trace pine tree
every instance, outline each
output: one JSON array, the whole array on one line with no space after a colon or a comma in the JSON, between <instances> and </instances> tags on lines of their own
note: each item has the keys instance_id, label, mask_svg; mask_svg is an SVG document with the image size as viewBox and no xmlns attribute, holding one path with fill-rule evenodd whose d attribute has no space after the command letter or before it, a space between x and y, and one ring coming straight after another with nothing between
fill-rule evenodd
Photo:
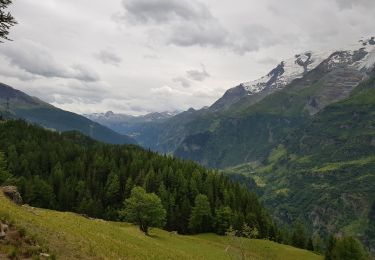
<instances>
[{"instance_id":1,"label":"pine tree","mask_svg":"<svg viewBox=\"0 0 375 260\"><path fill-rule=\"evenodd\" d=\"M16 24L17 24L16 20L15 19L11 14L10 12L6 12L5 9L7 9L10 4L12 4L12 0L0 0L0 39L9 40L10 40L8 37L10 28Z\"/></svg>"},{"instance_id":2,"label":"pine tree","mask_svg":"<svg viewBox=\"0 0 375 260\"><path fill-rule=\"evenodd\" d=\"M210 204L207 196L205 195L200 194L195 197L195 202L189 221L189 228L192 233L197 233L206 232L210 230L211 222L212 221L211 210Z\"/></svg>"},{"instance_id":3,"label":"pine tree","mask_svg":"<svg viewBox=\"0 0 375 260\"><path fill-rule=\"evenodd\" d=\"M0 185L2 184L11 177L10 173L7 171L6 166L6 162L4 156L4 155L1 151L0 154Z\"/></svg>"},{"instance_id":4,"label":"pine tree","mask_svg":"<svg viewBox=\"0 0 375 260\"><path fill-rule=\"evenodd\" d=\"M233 216L232 211L230 207L222 207L216 210L215 221L215 232L220 235L225 235L225 234L231 225Z\"/></svg>"},{"instance_id":5,"label":"pine tree","mask_svg":"<svg viewBox=\"0 0 375 260\"><path fill-rule=\"evenodd\" d=\"M305 248L306 244L306 232L303 225L298 221L294 225L292 236L292 245L299 248Z\"/></svg>"}]
</instances>

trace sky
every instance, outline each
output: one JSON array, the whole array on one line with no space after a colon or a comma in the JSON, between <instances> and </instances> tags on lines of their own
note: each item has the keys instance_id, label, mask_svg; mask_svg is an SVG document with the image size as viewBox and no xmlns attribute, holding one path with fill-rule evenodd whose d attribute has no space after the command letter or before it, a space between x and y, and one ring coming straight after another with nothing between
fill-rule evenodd
<instances>
[{"instance_id":1,"label":"sky","mask_svg":"<svg viewBox=\"0 0 375 260\"><path fill-rule=\"evenodd\" d=\"M10 10L20 24L12 28L10 36L14 41L0 44L0 81L63 109L82 114L111 111L136 115L155 112L195 109L210 105L223 95L226 90L241 83L257 79L266 74L281 61L304 51L334 49L374 35L375 0L369 0L176 0L15 0Z\"/></svg>"}]
</instances>

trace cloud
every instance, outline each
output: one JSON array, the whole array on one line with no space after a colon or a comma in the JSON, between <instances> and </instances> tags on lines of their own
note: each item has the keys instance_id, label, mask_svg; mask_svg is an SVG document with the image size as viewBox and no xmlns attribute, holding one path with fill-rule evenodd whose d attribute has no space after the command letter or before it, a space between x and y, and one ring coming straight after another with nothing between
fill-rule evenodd
<instances>
[{"instance_id":1,"label":"cloud","mask_svg":"<svg viewBox=\"0 0 375 260\"><path fill-rule=\"evenodd\" d=\"M269 65L267 64L275 65L279 63L280 62L276 59L272 57L263 57L265 58L258 59L257 62L261 64L265 64Z\"/></svg>"},{"instance_id":2,"label":"cloud","mask_svg":"<svg viewBox=\"0 0 375 260\"><path fill-rule=\"evenodd\" d=\"M237 33L228 31L222 24L220 20L213 15L211 11L206 5L194 0L189 1L185 0L123 0L122 4L125 11L120 21L124 20L135 26L140 26L148 33L149 37L157 40L161 40L163 44L173 45L179 47L190 47L197 46L207 48L227 49L241 55L258 50L262 47L270 47L280 42L266 27L256 24L250 23L245 26L240 27Z\"/></svg>"},{"instance_id":3,"label":"cloud","mask_svg":"<svg viewBox=\"0 0 375 260\"><path fill-rule=\"evenodd\" d=\"M348 9L352 9L355 7L359 7L370 8L375 7L375 2L372 0L335 0L337 4L341 11L342 10Z\"/></svg>"},{"instance_id":4,"label":"cloud","mask_svg":"<svg viewBox=\"0 0 375 260\"><path fill-rule=\"evenodd\" d=\"M94 82L100 79L99 75L95 71L84 65L78 64L67 67L55 60L48 50L44 47L31 41L23 41L17 44L7 45L7 47L0 49L0 53L6 57L11 65L20 69L30 74L47 78L58 78L75 79L88 82Z\"/></svg>"},{"instance_id":5,"label":"cloud","mask_svg":"<svg viewBox=\"0 0 375 260\"><path fill-rule=\"evenodd\" d=\"M171 21L176 19L192 21L191 20L208 20L212 18L212 16L210 12L206 6L198 2L193 0L189 1L185 0L123 0L122 4L126 11L125 18L132 22L139 23L167 23Z\"/></svg>"},{"instance_id":6,"label":"cloud","mask_svg":"<svg viewBox=\"0 0 375 260\"><path fill-rule=\"evenodd\" d=\"M252 52L257 51L262 48L270 47L276 45L282 41L281 38L283 37L278 37L269 29L264 26L257 24L251 24L246 26L242 30L240 36L236 37L233 46L233 50L239 54L243 55L248 52Z\"/></svg>"},{"instance_id":7,"label":"cloud","mask_svg":"<svg viewBox=\"0 0 375 260\"><path fill-rule=\"evenodd\" d=\"M173 81L173 82L180 83L182 87L187 88L191 87L191 82L187 79L184 77L176 77L178 78L174 78Z\"/></svg>"},{"instance_id":8,"label":"cloud","mask_svg":"<svg viewBox=\"0 0 375 260\"><path fill-rule=\"evenodd\" d=\"M190 70L186 72L186 73L188 77L189 78L195 81L199 81L201 82L210 77L210 76L203 65L202 66L202 70Z\"/></svg>"},{"instance_id":9,"label":"cloud","mask_svg":"<svg viewBox=\"0 0 375 260\"><path fill-rule=\"evenodd\" d=\"M105 64L111 64L109 65L119 66L122 61L122 58L114 52L108 49L104 49L106 50L101 50L99 53L95 54L95 57Z\"/></svg>"},{"instance_id":10,"label":"cloud","mask_svg":"<svg viewBox=\"0 0 375 260\"><path fill-rule=\"evenodd\" d=\"M228 33L220 24L215 18L211 20L201 21L198 24L197 22L183 23L172 26L167 39L167 43L178 46L187 47L192 46L209 47L222 48L226 47L230 47L228 39Z\"/></svg>"},{"instance_id":11,"label":"cloud","mask_svg":"<svg viewBox=\"0 0 375 260\"><path fill-rule=\"evenodd\" d=\"M189 1L185 0L123 0L123 6L125 10L124 19L132 24L153 27L152 35L164 36L165 43L173 45L186 47L190 46L213 47L224 47L228 46L227 40L228 38L228 32L212 14L206 5L194 0ZM155 34L155 26L157 31Z\"/></svg>"}]
</instances>

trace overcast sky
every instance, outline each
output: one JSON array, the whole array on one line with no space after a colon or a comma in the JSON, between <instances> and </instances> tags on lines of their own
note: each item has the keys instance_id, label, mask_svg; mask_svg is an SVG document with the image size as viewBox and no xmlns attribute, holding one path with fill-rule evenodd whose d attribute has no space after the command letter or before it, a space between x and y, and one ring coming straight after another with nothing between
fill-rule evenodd
<instances>
[{"instance_id":1,"label":"overcast sky","mask_svg":"<svg viewBox=\"0 0 375 260\"><path fill-rule=\"evenodd\" d=\"M266 74L281 61L305 50L331 49L355 42L361 38L374 35L375 0L186 0L15 0L11 10L19 23L11 32L12 41L0 45L0 81L61 108L79 113L86 113L111 111L133 114L140 114L157 111L185 110L191 107L198 108L210 105L228 89L242 82L256 79Z\"/></svg>"}]
</instances>

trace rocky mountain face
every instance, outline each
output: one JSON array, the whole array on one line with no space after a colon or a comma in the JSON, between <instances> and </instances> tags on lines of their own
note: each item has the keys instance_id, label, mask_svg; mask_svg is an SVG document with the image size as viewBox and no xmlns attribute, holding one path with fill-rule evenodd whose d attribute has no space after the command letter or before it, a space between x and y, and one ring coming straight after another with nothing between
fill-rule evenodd
<instances>
[{"instance_id":1,"label":"rocky mountain face","mask_svg":"<svg viewBox=\"0 0 375 260\"><path fill-rule=\"evenodd\" d=\"M92 121L82 116L59 109L34 97L32 97L22 92L4 84L0 83L0 112L14 118L20 118L25 120L42 126L49 129L62 132L69 131L78 131L97 140L108 143L119 144L136 144L135 140L125 135L121 135L110 129Z\"/></svg>"},{"instance_id":2,"label":"rocky mountain face","mask_svg":"<svg viewBox=\"0 0 375 260\"><path fill-rule=\"evenodd\" d=\"M243 88L247 87L247 94L221 113L220 120L213 128L193 134L187 135L182 143L175 151L176 156L197 161L207 166L222 168L264 158L271 148L281 140L285 135L311 118L326 107L331 104L347 98L354 89L370 75L375 63L375 46L371 39L352 46L350 50L335 51L323 59L320 54L318 61L311 60L310 52L306 53L303 59L296 55L295 66L286 66L289 62L282 63L267 76L255 82L242 84ZM303 62L304 66L299 66Z\"/></svg>"}]
</instances>

